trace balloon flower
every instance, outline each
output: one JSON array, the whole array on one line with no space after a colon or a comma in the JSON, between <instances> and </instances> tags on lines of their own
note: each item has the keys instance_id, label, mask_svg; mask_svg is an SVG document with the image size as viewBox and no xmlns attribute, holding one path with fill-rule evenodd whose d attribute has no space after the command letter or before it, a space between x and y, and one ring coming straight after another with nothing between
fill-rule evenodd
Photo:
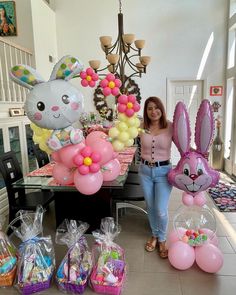
<instances>
[{"instance_id":1,"label":"balloon flower","mask_svg":"<svg viewBox=\"0 0 236 295\"><path fill-rule=\"evenodd\" d=\"M191 133L188 113L184 104L180 101L176 106L173 121L173 140L180 153L181 157L176 167L169 172L168 179L171 184L179 189L183 190L182 202L185 206L178 211L175 215L173 224L175 229L170 233L168 238L169 248L169 253L168 257L171 264L176 268L182 270L190 268L195 261L204 272L215 273L223 266L223 257L221 252L218 248L218 241L215 234L216 230L216 224L213 212L205 205L206 201L204 192L207 188L215 186L219 180L219 173L211 168L206 160L206 156L213 138L214 122L213 114L209 100L203 100L199 108L196 119L195 132L195 137L196 151L190 147Z\"/></svg>"},{"instance_id":2,"label":"balloon flower","mask_svg":"<svg viewBox=\"0 0 236 295\"><path fill-rule=\"evenodd\" d=\"M101 188L103 181L111 181L117 178L121 169L119 161L115 157L114 150L111 143L107 140L108 136L104 133L100 131L94 131L89 134L84 141L78 144L63 147L58 151L53 153L52 157L56 162L53 171L53 178L60 184L74 184L78 191L86 195L90 195L96 193Z\"/></svg>"},{"instance_id":3,"label":"balloon flower","mask_svg":"<svg viewBox=\"0 0 236 295\"><path fill-rule=\"evenodd\" d=\"M126 116L131 117L135 114L134 113L139 111L140 110L140 106L138 102L136 101L136 97L133 95L120 95L118 99L118 110L120 113L124 113Z\"/></svg>"},{"instance_id":4,"label":"balloon flower","mask_svg":"<svg viewBox=\"0 0 236 295\"><path fill-rule=\"evenodd\" d=\"M100 85L102 89L104 96L108 96L110 95L117 96L119 93L119 89L121 86L122 85L121 80L116 78L115 75L111 74L107 74L105 78L102 81L101 79Z\"/></svg>"},{"instance_id":5,"label":"balloon flower","mask_svg":"<svg viewBox=\"0 0 236 295\"><path fill-rule=\"evenodd\" d=\"M98 82L98 74L96 74L94 70L91 68L87 68L86 71L83 71L80 73L81 83L82 86L85 87L89 86L90 87L95 87L96 83L97 80Z\"/></svg>"}]
</instances>

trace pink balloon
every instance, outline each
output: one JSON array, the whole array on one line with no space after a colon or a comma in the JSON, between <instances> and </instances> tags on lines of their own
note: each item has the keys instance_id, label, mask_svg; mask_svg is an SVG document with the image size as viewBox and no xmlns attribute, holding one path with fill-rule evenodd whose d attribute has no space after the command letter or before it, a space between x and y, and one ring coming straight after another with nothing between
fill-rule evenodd
<instances>
[{"instance_id":1,"label":"pink balloon","mask_svg":"<svg viewBox=\"0 0 236 295\"><path fill-rule=\"evenodd\" d=\"M105 87L104 89L103 87L103 92L104 96L109 96L111 93L111 88L107 87Z\"/></svg>"},{"instance_id":2,"label":"pink balloon","mask_svg":"<svg viewBox=\"0 0 236 295\"><path fill-rule=\"evenodd\" d=\"M95 173L99 171L100 169L100 165L96 163L92 163L89 168L90 170L90 172Z\"/></svg>"},{"instance_id":3,"label":"pink balloon","mask_svg":"<svg viewBox=\"0 0 236 295\"><path fill-rule=\"evenodd\" d=\"M89 83L88 82L86 79L82 79L84 80L81 80L81 84L83 87L87 87Z\"/></svg>"},{"instance_id":4,"label":"pink balloon","mask_svg":"<svg viewBox=\"0 0 236 295\"><path fill-rule=\"evenodd\" d=\"M84 147L81 151L81 155L84 157L89 157L91 155L92 151L91 147L89 146Z\"/></svg>"},{"instance_id":5,"label":"pink balloon","mask_svg":"<svg viewBox=\"0 0 236 295\"><path fill-rule=\"evenodd\" d=\"M123 111L124 113L126 109L126 105L125 104L121 104L119 103L117 108L119 112L123 113Z\"/></svg>"},{"instance_id":6,"label":"pink balloon","mask_svg":"<svg viewBox=\"0 0 236 295\"><path fill-rule=\"evenodd\" d=\"M194 202L193 196L185 192L183 192L182 199L183 204L187 206L191 206L195 203Z\"/></svg>"},{"instance_id":7,"label":"pink balloon","mask_svg":"<svg viewBox=\"0 0 236 295\"><path fill-rule=\"evenodd\" d=\"M56 181L60 184L64 185L73 184L74 180L74 171L71 169L67 167L61 163L56 163L53 169L52 175Z\"/></svg>"},{"instance_id":8,"label":"pink balloon","mask_svg":"<svg viewBox=\"0 0 236 295\"><path fill-rule=\"evenodd\" d=\"M89 173L85 175L82 175L77 172L79 171L75 171L74 176L74 181L75 185L79 192L86 195L91 195L95 193L101 188L103 181L103 176L100 170L96 173Z\"/></svg>"},{"instance_id":9,"label":"pink balloon","mask_svg":"<svg viewBox=\"0 0 236 295\"><path fill-rule=\"evenodd\" d=\"M186 233L186 229L181 227L180 227L176 230L172 230L168 235L167 242L168 246L172 246L170 245L176 242L179 241L180 241L181 237Z\"/></svg>"},{"instance_id":10,"label":"pink balloon","mask_svg":"<svg viewBox=\"0 0 236 295\"><path fill-rule=\"evenodd\" d=\"M115 75L111 73L107 75L106 74L106 79L109 81L114 81L115 79Z\"/></svg>"},{"instance_id":11,"label":"pink balloon","mask_svg":"<svg viewBox=\"0 0 236 295\"><path fill-rule=\"evenodd\" d=\"M77 154L73 159L73 161L76 166L79 166L83 164L84 158L81 154Z\"/></svg>"},{"instance_id":12,"label":"pink balloon","mask_svg":"<svg viewBox=\"0 0 236 295\"><path fill-rule=\"evenodd\" d=\"M172 266L173 266L177 269L181 270L185 270L191 267L193 264L195 260L195 255L194 248L189 245L188 244L181 241L177 241L171 245L168 254L168 258Z\"/></svg>"},{"instance_id":13,"label":"pink balloon","mask_svg":"<svg viewBox=\"0 0 236 295\"><path fill-rule=\"evenodd\" d=\"M112 89L111 90L112 95L117 96L119 93L119 88L117 87L115 87Z\"/></svg>"},{"instance_id":14,"label":"pink balloon","mask_svg":"<svg viewBox=\"0 0 236 295\"><path fill-rule=\"evenodd\" d=\"M83 70L80 74L80 76L82 79L86 79L87 75L88 74L84 71Z\"/></svg>"},{"instance_id":15,"label":"pink balloon","mask_svg":"<svg viewBox=\"0 0 236 295\"><path fill-rule=\"evenodd\" d=\"M201 207L206 204L206 199L204 193L205 192L199 192L194 198L194 204Z\"/></svg>"},{"instance_id":16,"label":"pink balloon","mask_svg":"<svg viewBox=\"0 0 236 295\"><path fill-rule=\"evenodd\" d=\"M54 151L51 155L52 160L56 162L61 162L60 155L59 157L59 152L58 151Z\"/></svg>"},{"instance_id":17,"label":"pink balloon","mask_svg":"<svg viewBox=\"0 0 236 295\"><path fill-rule=\"evenodd\" d=\"M90 145L93 141L97 141L98 139L101 140L101 139L106 140L108 137L109 136L105 133L101 131L94 131L90 133L89 133L86 138L85 140L86 144L86 145L90 146Z\"/></svg>"},{"instance_id":18,"label":"pink balloon","mask_svg":"<svg viewBox=\"0 0 236 295\"><path fill-rule=\"evenodd\" d=\"M101 154L97 152L92 152L91 157L91 158L93 162L94 163L98 163L101 159Z\"/></svg>"},{"instance_id":19,"label":"pink balloon","mask_svg":"<svg viewBox=\"0 0 236 295\"><path fill-rule=\"evenodd\" d=\"M127 104L128 100L127 96L125 95L120 95L118 99L118 103L123 104Z\"/></svg>"},{"instance_id":20,"label":"pink balloon","mask_svg":"<svg viewBox=\"0 0 236 295\"><path fill-rule=\"evenodd\" d=\"M86 71L87 75L91 75L89 76L93 75L94 71L92 68L87 68Z\"/></svg>"},{"instance_id":21,"label":"pink balloon","mask_svg":"<svg viewBox=\"0 0 236 295\"><path fill-rule=\"evenodd\" d=\"M116 87L120 88L122 84L121 80L119 79L115 79L114 82L116 86Z\"/></svg>"},{"instance_id":22,"label":"pink balloon","mask_svg":"<svg viewBox=\"0 0 236 295\"><path fill-rule=\"evenodd\" d=\"M95 81L91 80L90 82L89 80L89 86L91 87L95 87L96 84Z\"/></svg>"},{"instance_id":23,"label":"pink balloon","mask_svg":"<svg viewBox=\"0 0 236 295\"><path fill-rule=\"evenodd\" d=\"M134 110L132 109L126 109L126 112L125 112L128 117L132 117L134 113Z\"/></svg>"},{"instance_id":24,"label":"pink balloon","mask_svg":"<svg viewBox=\"0 0 236 295\"><path fill-rule=\"evenodd\" d=\"M78 167L78 170L81 175L85 175L89 173L89 167L85 165L82 165Z\"/></svg>"},{"instance_id":25,"label":"pink balloon","mask_svg":"<svg viewBox=\"0 0 236 295\"><path fill-rule=\"evenodd\" d=\"M196 256L196 262L199 267L206 272L211 273L215 273L220 270L223 264L223 256L221 252L215 245L211 244L205 244L205 245L198 247L197 246L195 250Z\"/></svg>"},{"instance_id":26,"label":"pink balloon","mask_svg":"<svg viewBox=\"0 0 236 295\"><path fill-rule=\"evenodd\" d=\"M85 146L84 142L81 142L81 143L73 145L69 145L62 148L58 151L59 155L60 158L62 163L69 168L75 167L75 165L73 159L79 152L79 151L85 147Z\"/></svg>"},{"instance_id":27,"label":"pink balloon","mask_svg":"<svg viewBox=\"0 0 236 295\"><path fill-rule=\"evenodd\" d=\"M140 105L136 102L137 103L134 103L133 109L136 113L137 112L140 110Z\"/></svg>"},{"instance_id":28,"label":"pink balloon","mask_svg":"<svg viewBox=\"0 0 236 295\"><path fill-rule=\"evenodd\" d=\"M129 95L128 97L128 101L134 104L136 101L136 97L133 95Z\"/></svg>"},{"instance_id":29,"label":"pink balloon","mask_svg":"<svg viewBox=\"0 0 236 295\"><path fill-rule=\"evenodd\" d=\"M208 242L216 246L217 247L218 247L219 243L218 239L215 233L211 230L207 228L201 228L201 231L206 234L208 238Z\"/></svg>"},{"instance_id":30,"label":"pink balloon","mask_svg":"<svg viewBox=\"0 0 236 295\"><path fill-rule=\"evenodd\" d=\"M107 87L108 83L108 80L104 79L100 82L100 86L103 88Z\"/></svg>"},{"instance_id":31,"label":"pink balloon","mask_svg":"<svg viewBox=\"0 0 236 295\"><path fill-rule=\"evenodd\" d=\"M106 163L112 159L114 150L113 151L113 147L111 143L107 141L103 140L97 140L90 143L90 145L93 150L93 151L97 152L101 154L101 159L99 163L101 165Z\"/></svg>"},{"instance_id":32,"label":"pink balloon","mask_svg":"<svg viewBox=\"0 0 236 295\"><path fill-rule=\"evenodd\" d=\"M119 176L121 168L120 163L117 159L112 159L104 165L102 166L106 169L103 173L103 177L104 181L111 181L115 179Z\"/></svg>"}]
</instances>

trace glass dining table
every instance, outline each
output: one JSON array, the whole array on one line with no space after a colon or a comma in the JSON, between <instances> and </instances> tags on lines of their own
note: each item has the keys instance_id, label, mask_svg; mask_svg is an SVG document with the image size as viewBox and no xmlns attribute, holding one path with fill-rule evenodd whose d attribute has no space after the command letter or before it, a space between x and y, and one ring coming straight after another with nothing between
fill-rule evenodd
<instances>
[{"instance_id":1,"label":"glass dining table","mask_svg":"<svg viewBox=\"0 0 236 295\"><path fill-rule=\"evenodd\" d=\"M30 173L14 183L13 187L17 188L32 189L49 190L54 192L55 212L55 219L56 227L58 227L65 218L79 220L87 222L90 226L88 232L95 230L100 228L101 219L113 215L112 208L112 194L114 190L118 190L122 191L128 175L129 167L133 158L135 150L130 154L121 154L119 160L121 163L121 173L114 181L104 181L102 187L98 192L92 195L84 195L79 192L74 185L61 185L56 182L52 176L52 170L55 163L50 163Z\"/></svg>"}]
</instances>

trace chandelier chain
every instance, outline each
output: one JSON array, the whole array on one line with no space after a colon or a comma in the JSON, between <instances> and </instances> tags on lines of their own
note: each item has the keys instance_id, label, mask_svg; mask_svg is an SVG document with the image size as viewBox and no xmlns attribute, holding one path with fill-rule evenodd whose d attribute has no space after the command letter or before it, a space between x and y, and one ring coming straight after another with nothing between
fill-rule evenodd
<instances>
[{"instance_id":1,"label":"chandelier chain","mask_svg":"<svg viewBox=\"0 0 236 295\"><path fill-rule=\"evenodd\" d=\"M122 10L122 4L121 0L119 0L119 11L121 14Z\"/></svg>"}]
</instances>

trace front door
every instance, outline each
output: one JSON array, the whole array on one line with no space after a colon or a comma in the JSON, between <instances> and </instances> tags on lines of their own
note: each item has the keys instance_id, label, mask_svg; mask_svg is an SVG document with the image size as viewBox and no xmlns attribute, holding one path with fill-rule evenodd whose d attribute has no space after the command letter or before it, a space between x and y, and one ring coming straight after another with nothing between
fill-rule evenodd
<instances>
[{"instance_id":1,"label":"front door","mask_svg":"<svg viewBox=\"0 0 236 295\"><path fill-rule=\"evenodd\" d=\"M195 147L194 141L195 125L195 121L197 113L198 108L203 98L203 86L204 80L168 80L167 83L167 116L169 120L173 121L173 116L176 104L180 101L184 102L187 108L189 113L191 130L192 135L191 140L191 147ZM175 145L173 143L172 148L171 157L173 165L176 165L180 158L180 155Z\"/></svg>"}]
</instances>

